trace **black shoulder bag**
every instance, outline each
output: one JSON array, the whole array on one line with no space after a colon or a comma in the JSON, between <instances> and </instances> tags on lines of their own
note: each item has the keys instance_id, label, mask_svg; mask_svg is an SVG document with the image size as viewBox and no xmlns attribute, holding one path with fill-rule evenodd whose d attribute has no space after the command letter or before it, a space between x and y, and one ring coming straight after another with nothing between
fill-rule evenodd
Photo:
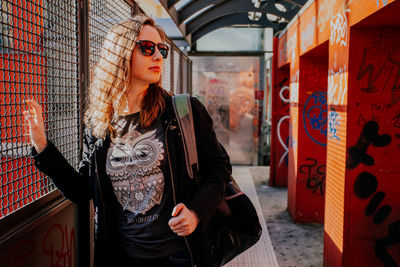
<instances>
[{"instance_id":1,"label":"black shoulder bag","mask_svg":"<svg viewBox=\"0 0 400 267\"><path fill-rule=\"evenodd\" d=\"M210 250L213 266L222 266L255 244L260 238L262 230L256 210L247 195L242 192L232 176L231 176L225 186L224 198L219 205L209 224L208 231L210 243ZM190 178L195 179L199 169L192 113L190 101L190 96L186 94L172 96L172 100L175 113L181 132L182 139L185 152L186 166Z\"/></svg>"}]
</instances>

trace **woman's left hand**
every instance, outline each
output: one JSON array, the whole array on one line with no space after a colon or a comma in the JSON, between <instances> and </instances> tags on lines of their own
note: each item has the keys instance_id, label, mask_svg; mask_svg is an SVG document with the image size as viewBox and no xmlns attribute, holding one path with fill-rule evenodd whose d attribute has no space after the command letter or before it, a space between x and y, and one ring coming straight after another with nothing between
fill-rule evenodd
<instances>
[{"instance_id":1,"label":"woman's left hand","mask_svg":"<svg viewBox=\"0 0 400 267\"><path fill-rule=\"evenodd\" d=\"M170 219L168 223L172 231L178 235L179 236L186 236L192 233L196 228L199 222L199 220L197 214L193 211L187 208L184 203L178 203L174 208L172 214L173 218Z\"/></svg>"}]
</instances>

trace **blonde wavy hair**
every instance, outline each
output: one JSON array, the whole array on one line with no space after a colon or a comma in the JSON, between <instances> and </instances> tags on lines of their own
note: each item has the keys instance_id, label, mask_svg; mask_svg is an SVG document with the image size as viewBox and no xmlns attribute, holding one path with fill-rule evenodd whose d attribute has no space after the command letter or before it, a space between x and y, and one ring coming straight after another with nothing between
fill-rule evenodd
<instances>
[{"instance_id":1,"label":"blonde wavy hair","mask_svg":"<svg viewBox=\"0 0 400 267\"><path fill-rule=\"evenodd\" d=\"M166 38L165 33L159 26L155 24L154 20L144 15L137 15L119 22L110 29L104 41L99 60L93 72L93 78L88 90L86 109L84 117L84 122L91 131L93 136L100 138L104 138L109 133L114 136L115 130L111 123L117 116L118 111L127 104L127 90L131 81L131 61L132 53L139 35L144 25L149 25L155 28L158 32L162 40ZM148 90L157 90L158 101L156 101L156 107L147 108L141 117L147 119L145 126L152 122L158 114L164 107L164 102L160 101L161 97L161 79L155 84L151 84ZM155 97L153 92L152 97Z\"/></svg>"}]
</instances>

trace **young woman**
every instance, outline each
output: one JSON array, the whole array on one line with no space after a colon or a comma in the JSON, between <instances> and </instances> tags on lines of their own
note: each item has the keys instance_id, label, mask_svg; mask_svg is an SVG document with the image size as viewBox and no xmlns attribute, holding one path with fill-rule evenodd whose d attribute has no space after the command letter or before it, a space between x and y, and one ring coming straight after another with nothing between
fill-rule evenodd
<instances>
[{"instance_id":1,"label":"young woman","mask_svg":"<svg viewBox=\"0 0 400 267\"><path fill-rule=\"evenodd\" d=\"M159 26L155 25L153 20L142 14L115 24L106 37L88 94L88 103L84 118L85 126L82 158L78 172L74 170L51 141L46 139L41 106L34 100L26 100L30 108L24 115L29 125L31 142L33 146L32 153L37 168L49 176L65 197L76 203L86 202L92 199L96 210L95 223L95 266L211 266L210 249L204 231L223 196L224 184L231 174L231 167L228 156L216 139L211 119L204 107L196 98L191 98L197 143L201 180L199 184L189 177L186 171L182 140L172 106L172 96L160 87L163 61L168 56L168 47L164 44L165 34Z\"/></svg>"}]
</instances>

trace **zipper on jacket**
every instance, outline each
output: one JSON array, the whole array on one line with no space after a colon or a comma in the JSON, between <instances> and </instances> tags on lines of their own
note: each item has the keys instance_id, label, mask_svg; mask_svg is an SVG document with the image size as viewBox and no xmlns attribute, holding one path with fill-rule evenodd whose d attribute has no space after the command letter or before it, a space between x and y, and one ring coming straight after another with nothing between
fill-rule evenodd
<instances>
[{"instance_id":1,"label":"zipper on jacket","mask_svg":"<svg viewBox=\"0 0 400 267\"><path fill-rule=\"evenodd\" d=\"M169 165L170 175L173 193L173 197L174 205L175 207L177 205L175 188L173 176L172 169L169 152L167 138L167 133L172 122L171 120L167 126L165 134L165 143L168 161ZM193 260L193 256L187 239L186 236L183 236L187 247L189 252L192 266L195 266Z\"/></svg>"}]
</instances>

